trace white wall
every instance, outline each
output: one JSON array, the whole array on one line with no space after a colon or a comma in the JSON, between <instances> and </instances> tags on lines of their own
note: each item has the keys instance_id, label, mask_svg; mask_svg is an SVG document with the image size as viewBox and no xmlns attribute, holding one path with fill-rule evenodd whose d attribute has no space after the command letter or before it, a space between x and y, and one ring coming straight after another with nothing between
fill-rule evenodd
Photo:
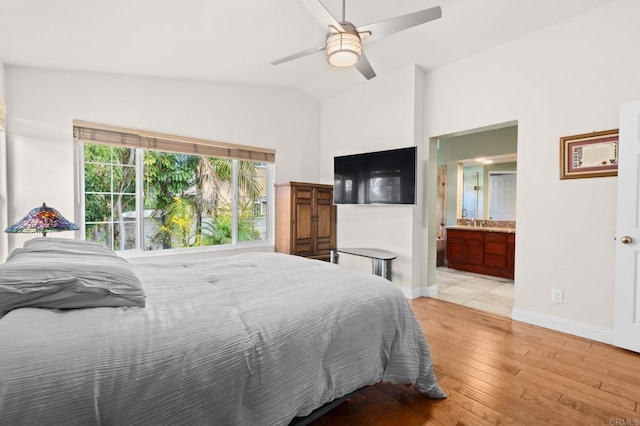
<instances>
[{"instance_id":1,"label":"white wall","mask_svg":"<svg viewBox=\"0 0 640 426\"><path fill-rule=\"evenodd\" d=\"M456 161L472 159L480 157L490 157L500 155L514 154L517 153L517 123L509 123L509 126L496 129L484 130L477 132L440 138L440 142L438 152L438 164L443 165L451 161Z\"/></svg>"},{"instance_id":2,"label":"white wall","mask_svg":"<svg viewBox=\"0 0 640 426\"><path fill-rule=\"evenodd\" d=\"M0 262L2 262L6 257L8 253L8 237L4 230L8 226L7 215L8 210L7 193L7 167L6 132L0 131ZM5 89L5 68L4 63L0 59L0 99L6 102Z\"/></svg>"},{"instance_id":3,"label":"white wall","mask_svg":"<svg viewBox=\"0 0 640 426\"><path fill-rule=\"evenodd\" d=\"M635 0L619 0L585 14L456 63L426 73L413 67L374 79L348 93L320 103L283 89L81 73L59 72L6 66L5 71L5 98L9 112L7 140L9 221L19 219L30 209L44 200L73 217L73 176L71 120L75 118L123 126L274 148L279 151L275 179L332 182L332 156L414 145L422 147L422 184L436 181L432 146L425 141L441 136L511 121L518 122L518 168L516 278L516 304L513 317L603 339L613 326L613 291L616 177L559 181L559 137L618 127L618 108L621 103L640 98L640 58L638 54L640 3ZM434 282L433 270L427 271L425 258L434 258L435 231L428 237L430 210L417 206L339 206L338 211L338 245L382 247L398 253L392 280L410 296L425 293L424 284ZM550 288L565 289L565 304L550 303ZM20 236L10 236L9 248L23 244ZM434 193L427 184L425 195L419 190L419 203Z\"/></svg>"},{"instance_id":4,"label":"white wall","mask_svg":"<svg viewBox=\"0 0 640 426\"><path fill-rule=\"evenodd\" d=\"M204 82L47 70L6 66L6 101L9 106L7 142L8 148L8 166L9 221L19 220L31 209L44 201L56 208L70 220L74 220L74 178L72 120L78 119L119 126L276 149L276 180L319 181L319 102L290 89L208 83ZM21 246L28 236L9 235L9 249Z\"/></svg>"},{"instance_id":5,"label":"white wall","mask_svg":"<svg viewBox=\"0 0 640 426\"><path fill-rule=\"evenodd\" d=\"M421 145L423 132L421 119L416 120L416 113L421 116L423 104L421 97L422 90L415 90L422 87L423 72L413 66L387 76L380 76L349 92L322 102L321 107L321 150L320 155L321 177L323 183L333 184L333 160L334 156ZM337 210L337 243L339 247L366 247L388 250L397 254L398 258L392 262L392 280L410 297L417 297L421 289L421 267L417 263L422 257L421 214L423 201L421 197L422 182L419 182L418 206L394 205L338 205ZM370 272L370 262L341 254L340 263Z\"/></svg>"},{"instance_id":6,"label":"white wall","mask_svg":"<svg viewBox=\"0 0 640 426\"><path fill-rule=\"evenodd\" d=\"M613 325L613 315L616 177L559 181L559 137L618 127L618 108L621 103L640 98L640 57L637 53L640 30L636 20L640 13L640 3L635 0L619 0L580 16L485 52L427 73L425 81L425 120L428 136L433 137L514 120L518 121L518 176L517 195L516 296L514 318L520 319L607 340ZM551 288L565 289L565 304L552 304Z\"/></svg>"}]
</instances>

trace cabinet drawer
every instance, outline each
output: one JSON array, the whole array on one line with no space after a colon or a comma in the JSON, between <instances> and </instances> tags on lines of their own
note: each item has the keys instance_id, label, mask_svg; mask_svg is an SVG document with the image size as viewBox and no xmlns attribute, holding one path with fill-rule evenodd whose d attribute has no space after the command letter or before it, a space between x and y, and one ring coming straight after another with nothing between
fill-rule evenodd
<instances>
[{"instance_id":1,"label":"cabinet drawer","mask_svg":"<svg viewBox=\"0 0 640 426\"><path fill-rule=\"evenodd\" d=\"M496 242L486 242L485 240L484 247L484 252L490 254L505 255L507 251L507 247L506 243Z\"/></svg>"},{"instance_id":2,"label":"cabinet drawer","mask_svg":"<svg viewBox=\"0 0 640 426\"><path fill-rule=\"evenodd\" d=\"M506 233L486 232L484 241L487 242L506 243L508 234Z\"/></svg>"},{"instance_id":3,"label":"cabinet drawer","mask_svg":"<svg viewBox=\"0 0 640 426\"><path fill-rule=\"evenodd\" d=\"M503 268L507 266L507 260L505 256L504 255L500 255L488 254L485 253L484 260L484 264L488 266L495 267Z\"/></svg>"},{"instance_id":4,"label":"cabinet drawer","mask_svg":"<svg viewBox=\"0 0 640 426\"><path fill-rule=\"evenodd\" d=\"M298 242L295 246L295 254L313 253L313 247L310 241L308 242Z\"/></svg>"},{"instance_id":5,"label":"cabinet drawer","mask_svg":"<svg viewBox=\"0 0 640 426\"><path fill-rule=\"evenodd\" d=\"M327 253L332 249L332 245L330 240L326 240L324 241L318 241L316 248L318 252L327 252Z\"/></svg>"},{"instance_id":6,"label":"cabinet drawer","mask_svg":"<svg viewBox=\"0 0 640 426\"><path fill-rule=\"evenodd\" d=\"M455 229L447 229L447 239L454 239L475 240L482 241L484 232L480 231L471 231Z\"/></svg>"}]
</instances>

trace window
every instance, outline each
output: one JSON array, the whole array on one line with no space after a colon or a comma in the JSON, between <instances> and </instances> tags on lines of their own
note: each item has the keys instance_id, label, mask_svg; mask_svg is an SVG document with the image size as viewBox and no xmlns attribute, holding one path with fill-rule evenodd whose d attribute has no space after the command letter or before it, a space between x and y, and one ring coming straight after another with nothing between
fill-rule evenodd
<instances>
[{"instance_id":1,"label":"window","mask_svg":"<svg viewBox=\"0 0 640 426\"><path fill-rule=\"evenodd\" d=\"M84 144L84 212L85 240L98 241L113 249L123 250L136 248L137 223L136 218L136 174L135 149L92 144Z\"/></svg>"},{"instance_id":2,"label":"window","mask_svg":"<svg viewBox=\"0 0 640 426\"><path fill-rule=\"evenodd\" d=\"M84 218L81 228L85 239L101 243L115 250L141 249L146 251L190 247L232 245L244 242L270 239L269 210L273 169L272 162L254 160L250 157L257 155L270 160L275 158L262 152L246 154L246 146L236 156L250 159L196 154L201 151L227 154L238 147L233 145L213 146L202 141L189 140L181 145L178 137L154 134L153 143L138 131L106 128L94 129L86 125L78 126L74 121L74 134L77 145L77 157L82 167L78 167L79 217ZM163 150L151 149L160 138Z\"/></svg>"}]
</instances>

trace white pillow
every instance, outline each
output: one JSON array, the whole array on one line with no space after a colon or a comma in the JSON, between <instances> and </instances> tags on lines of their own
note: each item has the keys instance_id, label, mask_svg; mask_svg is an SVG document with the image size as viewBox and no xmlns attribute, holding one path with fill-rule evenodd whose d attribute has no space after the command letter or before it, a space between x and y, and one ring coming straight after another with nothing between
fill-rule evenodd
<instances>
[{"instance_id":1,"label":"white pillow","mask_svg":"<svg viewBox=\"0 0 640 426\"><path fill-rule=\"evenodd\" d=\"M57 308L61 309L103 307L145 307L145 294L141 283L126 260L118 256L112 251L96 243L78 240L44 237L40 237L26 242L23 247L13 251L4 264L0 265L0 317L14 309L24 307Z\"/></svg>"}]
</instances>

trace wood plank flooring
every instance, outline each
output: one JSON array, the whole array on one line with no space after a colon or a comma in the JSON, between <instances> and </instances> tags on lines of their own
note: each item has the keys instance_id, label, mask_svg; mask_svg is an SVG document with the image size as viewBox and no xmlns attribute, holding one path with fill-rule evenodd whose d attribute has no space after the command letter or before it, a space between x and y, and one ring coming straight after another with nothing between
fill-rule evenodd
<instances>
[{"instance_id":1,"label":"wood plank flooring","mask_svg":"<svg viewBox=\"0 0 640 426\"><path fill-rule=\"evenodd\" d=\"M570 335L534 326L437 299L419 298L410 302L431 347L435 370L441 386L449 396L446 400L432 400L404 385L380 384L363 389L338 407L311 424L318 425L495 425L499 424L512 425L597 425L640 426L640 354Z\"/></svg>"}]
</instances>

